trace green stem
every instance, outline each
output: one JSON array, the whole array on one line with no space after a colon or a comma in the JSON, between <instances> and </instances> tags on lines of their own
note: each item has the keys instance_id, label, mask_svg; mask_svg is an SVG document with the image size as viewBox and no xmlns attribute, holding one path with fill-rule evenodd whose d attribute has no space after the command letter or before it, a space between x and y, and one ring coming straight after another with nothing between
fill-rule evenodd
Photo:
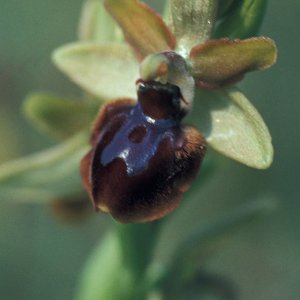
<instances>
[{"instance_id":1,"label":"green stem","mask_svg":"<svg viewBox=\"0 0 300 300\"><path fill-rule=\"evenodd\" d=\"M158 233L160 227L161 221L152 222L143 224L123 224L115 223L115 227L121 248L123 268L127 270L132 278L132 294L128 295L128 299L142 299L145 291L143 289L143 281L148 267L152 259Z\"/></svg>"}]
</instances>

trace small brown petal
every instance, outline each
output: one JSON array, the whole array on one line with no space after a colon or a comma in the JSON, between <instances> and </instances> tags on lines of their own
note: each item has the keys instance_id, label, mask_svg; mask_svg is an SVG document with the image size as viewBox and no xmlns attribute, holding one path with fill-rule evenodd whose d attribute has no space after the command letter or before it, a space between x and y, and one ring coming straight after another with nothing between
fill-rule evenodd
<instances>
[{"instance_id":1,"label":"small brown petal","mask_svg":"<svg viewBox=\"0 0 300 300\"><path fill-rule=\"evenodd\" d=\"M77 195L73 197L69 197L66 199L60 199L52 200L49 204L50 209L54 216L60 221L64 223L72 223L82 221L92 212L91 206L89 204L87 197L83 195L81 196Z\"/></svg>"},{"instance_id":2,"label":"small brown petal","mask_svg":"<svg viewBox=\"0 0 300 300\"><path fill-rule=\"evenodd\" d=\"M234 83L240 80L246 72L265 69L271 66L275 63L277 56L277 50L275 44L271 39L263 37L240 40L230 40L228 39L212 40L206 42L193 48L190 53L190 57L193 75L198 85L205 88L217 88Z\"/></svg>"},{"instance_id":3,"label":"small brown petal","mask_svg":"<svg viewBox=\"0 0 300 300\"><path fill-rule=\"evenodd\" d=\"M175 38L170 30L161 17L153 10L148 6L142 2L137 0L104 0L104 3L107 10L118 23L123 30L126 40L136 52L140 59L152 53L174 49L176 42Z\"/></svg>"}]
</instances>

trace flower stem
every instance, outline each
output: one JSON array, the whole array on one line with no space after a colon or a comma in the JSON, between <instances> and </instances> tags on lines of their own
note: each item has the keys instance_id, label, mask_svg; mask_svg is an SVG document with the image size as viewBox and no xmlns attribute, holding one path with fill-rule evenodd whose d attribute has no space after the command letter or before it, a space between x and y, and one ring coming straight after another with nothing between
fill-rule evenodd
<instances>
[{"instance_id":1,"label":"flower stem","mask_svg":"<svg viewBox=\"0 0 300 300\"><path fill-rule=\"evenodd\" d=\"M139 224L125 224L115 223L115 227L121 248L123 268L127 270L131 277L132 287L132 292L128 294L128 299L141 299L146 291L139 288L143 286L143 282L146 271L152 259L154 249L156 244L156 240L158 236L158 232L160 227L161 221L156 221L154 222Z\"/></svg>"}]
</instances>

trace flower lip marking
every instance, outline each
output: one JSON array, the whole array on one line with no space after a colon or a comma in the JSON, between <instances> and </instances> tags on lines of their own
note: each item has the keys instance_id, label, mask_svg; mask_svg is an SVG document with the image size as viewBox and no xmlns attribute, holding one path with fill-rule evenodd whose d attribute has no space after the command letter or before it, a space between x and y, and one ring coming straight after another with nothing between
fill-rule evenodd
<instances>
[{"instance_id":1,"label":"flower lip marking","mask_svg":"<svg viewBox=\"0 0 300 300\"><path fill-rule=\"evenodd\" d=\"M176 87L160 84L147 83L140 81L138 84L138 91L139 97L137 105L131 108L126 115L126 120L115 134L112 140L102 151L100 159L101 164L105 167L115 159L120 158L125 163L128 176L134 176L146 171L150 160L156 154L158 147L162 140L167 138L171 141L175 140L173 134L168 131L172 128L178 127L180 120L179 106L174 99L179 99L179 94ZM157 95L158 101L165 101L165 103L159 103L159 102L152 104L150 99L148 99L149 95L152 97ZM159 104L163 108L163 113L159 112L160 108L154 105ZM144 110L151 114L151 116L145 115ZM135 131L136 136L134 140L132 135ZM166 118L154 119L158 116Z\"/></svg>"},{"instance_id":2,"label":"flower lip marking","mask_svg":"<svg viewBox=\"0 0 300 300\"><path fill-rule=\"evenodd\" d=\"M137 126L129 133L128 138L132 143L137 143L135 144L141 143L145 136L147 132L147 130L145 126Z\"/></svg>"}]
</instances>

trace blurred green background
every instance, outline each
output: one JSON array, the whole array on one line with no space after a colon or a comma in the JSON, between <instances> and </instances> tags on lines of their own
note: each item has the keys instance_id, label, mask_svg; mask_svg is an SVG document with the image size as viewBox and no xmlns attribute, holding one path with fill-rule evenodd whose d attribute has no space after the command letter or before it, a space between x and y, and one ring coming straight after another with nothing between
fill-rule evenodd
<instances>
[{"instance_id":1,"label":"blurred green background","mask_svg":"<svg viewBox=\"0 0 300 300\"><path fill-rule=\"evenodd\" d=\"M230 161L200 190L198 200L182 204L181 208L169 217L169 223L162 234L157 252L162 257L167 256L168 252L185 233L196 224L206 223L211 217L224 214L240 203L263 197L273 197L281 201L279 209L271 215L238 231L235 235L229 238L203 263L208 271L228 278L237 289L239 300L265 300L300 299L299 281L300 277L300 198L298 189L300 185L300 117L300 88L298 72L300 67L299 48L300 5L298 0L279 1L275 0L269 2L269 7L261 33L274 39L279 49L279 61L271 70L248 75L240 86L262 114L272 134L275 148L275 162L268 171L256 171ZM26 123L20 109L24 96L33 91L52 91L62 95L75 96L81 92L60 74L50 62L50 52L58 46L76 40L76 30L82 1L53 0L49 1L28 0L23 2L14 0L0 0L0 137L2 141L0 148L0 163L48 147L56 142L42 136ZM0 205L0 299L50 299L71 299L78 281L78 277L86 259L110 223L110 217L104 214L95 214L83 222L71 225L60 223L46 206L10 203L1 198ZM157 1L146 1L157 8L161 2Z\"/></svg>"}]
</instances>

